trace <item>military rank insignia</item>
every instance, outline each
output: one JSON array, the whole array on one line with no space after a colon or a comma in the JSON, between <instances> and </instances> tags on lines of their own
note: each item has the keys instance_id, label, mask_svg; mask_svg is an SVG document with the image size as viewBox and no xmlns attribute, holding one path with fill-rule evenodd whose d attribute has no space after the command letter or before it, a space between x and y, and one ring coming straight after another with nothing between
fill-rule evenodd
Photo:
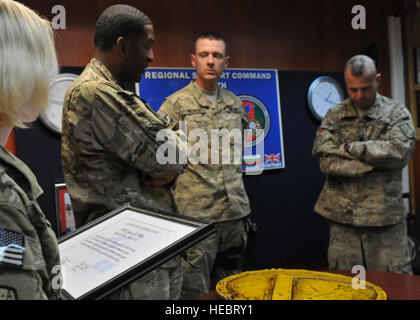
<instances>
[{"instance_id":1,"label":"military rank insignia","mask_svg":"<svg viewBox=\"0 0 420 320\"><path fill-rule=\"evenodd\" d=\"M24 236L21 234L16 232L3 229L0 229L0 265L5 265L17 267L21 267L23 264L24 253L25 249L24 244Z\"/></svg>"}]
</instances>

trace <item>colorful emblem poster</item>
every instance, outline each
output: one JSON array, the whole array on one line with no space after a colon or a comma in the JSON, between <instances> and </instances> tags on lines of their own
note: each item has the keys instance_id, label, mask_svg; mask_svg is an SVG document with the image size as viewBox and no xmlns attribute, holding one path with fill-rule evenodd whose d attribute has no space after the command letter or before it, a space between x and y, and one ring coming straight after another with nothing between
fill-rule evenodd
<instances>
[{"instance_id":1,"label":"colorful emblem poster","mask_svg":"<svg viewBox=\"0 0 420 320\"><path fill-rule=\"evenodd\" d=\"M219 80L219 87L226 89L236 94L241 100L248 113L250 124L250 129L263 129L244 137L244 144L243 167L244 171L251 174L258 174L264 170L285 168L285 161L280 100L277 70L267 69L226 69ZM142 81L136 87L137 93L151 105L156 112L166 97L183 88L197 77L195 68L148 68L143 76Z\"/></svg>"}]
</instances>

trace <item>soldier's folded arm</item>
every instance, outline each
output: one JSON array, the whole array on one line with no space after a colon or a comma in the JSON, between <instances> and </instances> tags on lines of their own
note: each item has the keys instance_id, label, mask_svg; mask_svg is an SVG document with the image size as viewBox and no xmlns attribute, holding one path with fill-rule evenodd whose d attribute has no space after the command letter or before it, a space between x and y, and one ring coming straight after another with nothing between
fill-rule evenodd
<instances>
[{"instance_id":1,"label":"soldier's folded arm","mask_svg":"<svg viewBox=\"0 0 420 320\"><path fill-rule=\"evenodd\" d=\"M400 117L397 122L391 123L388 134L389 139L385 140L372 140L360 142L351 142L348 146L348 152L359 159L379 168L386 169L397 169L405 167L409 161L414 150L415 142L415 131L413 127L411 118L409 114L405 113L405 116Z\"/></svg>"},{"instance_id":2,"label":"soldier's folded arm","mask_svg":"<svg viewBox=\"0 0 420 320\"><path fill-rule=\"evenodd\" d=\"M330 155L319 156L320 171L326 175L336 176L351 177L360 177L372 171L374 167L366 163L362 162L358 160L350 160L342 158L338 156Z\"/></svg>"},{"instance_id":3,"label":"soldier's folded arm","mask_svg":"<svg viewBox=\"0 0 420 320\"><path fill-rule=\"evenodd\" d=\"M25 227L29 222L24 223L26 218L25 214L6 204L0 204L0 230L2 237L7 239L7 246L4 240L0 245L0 300L44 300L48 299L43 287L51 284L44 284L39 273L43 263L41 246L35 251L36 235L28 234L36 230L29 230ZM21 241L23 241L23 246L12 243Z\"/></svg>"},{"instance_id":4,"label":"soldier's folded arm","mask_svg":"<svg viewBox=\"0 0 420 320\"><path fill-rule=\"evenodd\" d=\"M373 170L373 166L369 165L369 164L359 160L355 157L349 154L344 150L340 150L341 140L334 134L335 130L333 126L329 126L324 123L317 132L312 151L313 156L319 158L320 170L326 175L352 177L360 177Z\"/></svg>"},{"instance_id":5,"label":"soldier's folded arm","mask_svg":"<svg viewBox=\"0 0 420 320\"><path fill-rule=\"evenodd\" d=\"M178 148L177 144L171 140L165 141L157 141L156 136L159 131L166 128L165 124L153 113L144 106L140 105L140 116L130 106L125 104L120 101L111 104L103 102L101 99L97 99L93 109L92 120L92 124L94 132L101 144L108 150L140 170L144 173L155 179L165 179L175 176L183 169L182 165L175 163L164 163L160 160L165 156L164 152L160 151L160 148L164 143L168 152L177 152ZM113 98L111 95L108 100ZM118 109L114 108L118 105Z\"/></svg>"}]
</instances>

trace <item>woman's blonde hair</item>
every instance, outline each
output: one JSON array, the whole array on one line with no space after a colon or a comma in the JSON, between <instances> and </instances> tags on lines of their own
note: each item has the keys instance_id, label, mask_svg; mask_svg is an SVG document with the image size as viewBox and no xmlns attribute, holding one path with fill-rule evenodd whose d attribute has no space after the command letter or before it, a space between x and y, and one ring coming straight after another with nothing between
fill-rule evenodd
<instances>
[{"instance_id":1,"label":"woman's blonde hair","mask_svg":"<svg viewBox=\"0 0 420 320\"><path fill-rule=\"evenodd\" d=\"M31 113L32 108L42 109L46 107L48 100L50 78L58 74L58 66L54 42L53 30L49 21L42 18L32 10L18 2L10 0L0 0L0 127L8 127L12 126L25 127L19 119L22 114Z\"/></svg>"}]
</instances>

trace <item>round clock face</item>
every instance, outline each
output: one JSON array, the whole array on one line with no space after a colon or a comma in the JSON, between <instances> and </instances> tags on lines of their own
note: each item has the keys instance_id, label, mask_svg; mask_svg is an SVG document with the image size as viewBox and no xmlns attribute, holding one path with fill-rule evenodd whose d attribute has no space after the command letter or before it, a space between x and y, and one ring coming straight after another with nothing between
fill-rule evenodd
<instances>
[{"instance_id":1,"label":"round clock face","mask_svg":"<svg viewBox=\"0 0 420 320\"><path fill-rule=\"evenodd\" d=\"M308 91L308 102L310 110L317 119L322 121L329 109L333 107L343 101L343 91L340 85L334 78L326 76L322 76L314 80L311 85Z\"/></svg>"},{"instance_id":2,"label":"round clock face","mask_svg":"<svg viewBox=\"0 0 420 320\"><path fill-rule=\"evenodd\" d=\"M40 118L43 123L50 129L55 132L61 134L62 124L62 115L63 105L65 94L67 90L73 82L79 75L64 73L53 78L50 83L50 91L48 105L46 109L40 113Z\"/></svg>"}]
</instances>

